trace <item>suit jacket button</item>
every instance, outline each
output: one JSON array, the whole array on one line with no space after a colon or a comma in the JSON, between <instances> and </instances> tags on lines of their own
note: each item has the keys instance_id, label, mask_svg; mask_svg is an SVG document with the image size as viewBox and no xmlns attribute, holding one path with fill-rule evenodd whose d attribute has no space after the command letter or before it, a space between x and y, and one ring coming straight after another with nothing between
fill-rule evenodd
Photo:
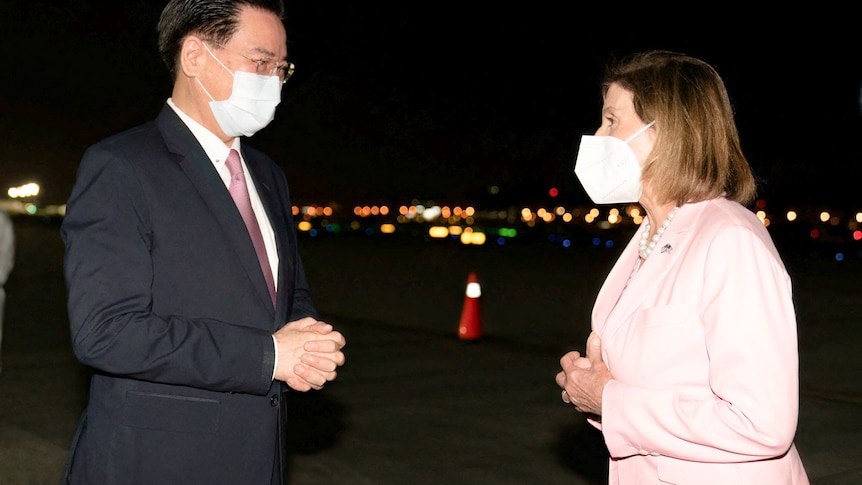
<instances>
[{"instance_id":1,"label":"suit jacket button","mask_svg":"<svg viewBox=\"0 0 862 485\"><path fill-rule=\"evenodd\" d=\"M270 403L272 407L277 407L279 403L279 400L278 395L275 394L271 396Z\"/></svg>"}]
</instances>

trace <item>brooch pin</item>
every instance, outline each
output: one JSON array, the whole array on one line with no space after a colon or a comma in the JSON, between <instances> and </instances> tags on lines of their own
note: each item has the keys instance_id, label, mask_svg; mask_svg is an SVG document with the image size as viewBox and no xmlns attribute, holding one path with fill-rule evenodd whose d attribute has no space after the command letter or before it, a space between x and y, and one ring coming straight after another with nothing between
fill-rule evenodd
<instances>
[{"instance_id":1,"label":"brooch pin","mask_svg":"<svg viewBox=\"0 0 862 485\"><path fill-rule=\"evenodd\" d=\"M661 248L660 252L662 253L666 253L670 254L672 250L672 246L670 244L666 244Z\"/></svg>"}]
</instances>

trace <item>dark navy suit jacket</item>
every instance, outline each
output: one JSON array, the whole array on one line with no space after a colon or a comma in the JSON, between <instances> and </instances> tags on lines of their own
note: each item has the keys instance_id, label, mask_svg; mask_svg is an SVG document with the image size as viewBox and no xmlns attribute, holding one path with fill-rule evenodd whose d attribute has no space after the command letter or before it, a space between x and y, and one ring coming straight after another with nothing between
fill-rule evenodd
<instances>
[{"instance_id":1,"label":"dark navy suit jacket","mask_svg":"<svg viewBox=\"0 0 862 485\"><path fill-rule=\"evenodd\" d=\"M279 260L277 307L273 309L253 245L229 193L200 144L167 104L154 121L109 138L89 148L83 157L61 229L66 248L65 267L71 335L75 356L93 370L89 399L76 434L63 480L72 483L103 484L196 484L279 484L284 461L284 384L271 381L274 358L272 333L287 322L315 314L298 251L287 182L283 172L269 157L243 144L243 156L275 233Z\"/></svg>"}]
</instances>

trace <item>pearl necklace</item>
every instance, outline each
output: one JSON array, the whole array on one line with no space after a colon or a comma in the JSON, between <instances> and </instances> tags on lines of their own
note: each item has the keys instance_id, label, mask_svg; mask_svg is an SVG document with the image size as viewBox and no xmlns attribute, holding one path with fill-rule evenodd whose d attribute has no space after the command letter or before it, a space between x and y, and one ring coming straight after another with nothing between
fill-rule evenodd
<instances>
[{"instance_id":1,"label":"pearl necklace","mask_svg":"<svg viewBox=\"0 0 862 485\"><path fill-rule=\"evenodd\" d=\"M639 254L642 259L647 259L658 242L678 210L680 207L674 207L662 224L657 230L654 236L649 241L649 234L651 227L648 221L644 225L644 230L639 245Z\"/></svg>"}]
</instances>

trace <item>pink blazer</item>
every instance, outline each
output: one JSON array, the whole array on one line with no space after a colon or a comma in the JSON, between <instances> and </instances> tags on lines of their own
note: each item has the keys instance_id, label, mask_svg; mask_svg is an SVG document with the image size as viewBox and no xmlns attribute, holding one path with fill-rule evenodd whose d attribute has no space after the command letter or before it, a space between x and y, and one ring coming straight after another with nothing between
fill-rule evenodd
<instances>
[{"instance_id":1,"label":"pink blazer","mask_svg":"<svg viewBox=\"0 0 862 485\"><path fill-rule=\"evenodd\" d=\"M592 329L602 337L602 355L614 378L604 389L601 422L591 421L603 434L610 456L610 484L721 484L744 485L809 484L808 478L793 442L798 418L798 357L796 320L789 277L765 227L751 211L736 203L720 198L682 206L652 253L629 282L637 260L640 232L636 233L609 274L597 298L592 315Z\"/></svg>"}]
</instances>

